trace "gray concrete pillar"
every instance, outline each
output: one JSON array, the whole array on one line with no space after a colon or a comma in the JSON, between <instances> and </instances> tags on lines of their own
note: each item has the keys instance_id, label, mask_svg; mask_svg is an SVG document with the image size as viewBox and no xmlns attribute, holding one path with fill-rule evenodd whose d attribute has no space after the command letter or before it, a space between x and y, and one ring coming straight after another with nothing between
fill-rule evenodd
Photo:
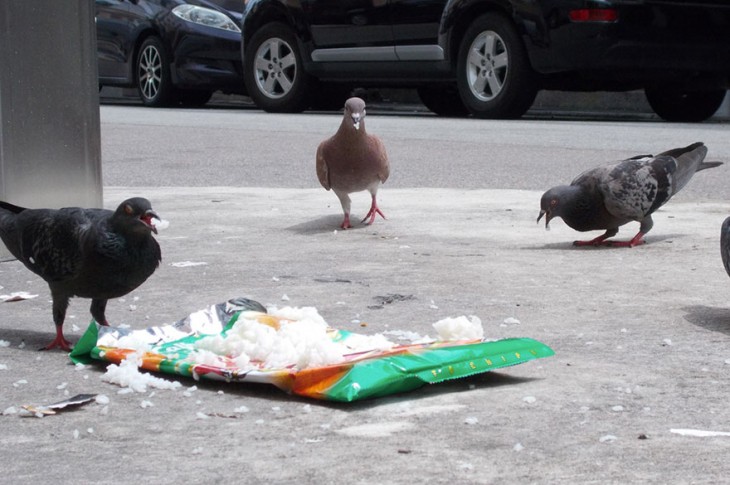
<instances>
[{"instance_id":1,"label":"gray concrete pillar","mask_svg":"<svg viewBox=\"0 0 730 485\"><path fill-rule=\"evenodd\" d=\"M51 0L0 0L0 199L19 205L35 208L73 206L102 207L101 155L94 7L94 0L65 1ZM9 255L0 242L0 257Z\"/></svg>"}]
</instances>

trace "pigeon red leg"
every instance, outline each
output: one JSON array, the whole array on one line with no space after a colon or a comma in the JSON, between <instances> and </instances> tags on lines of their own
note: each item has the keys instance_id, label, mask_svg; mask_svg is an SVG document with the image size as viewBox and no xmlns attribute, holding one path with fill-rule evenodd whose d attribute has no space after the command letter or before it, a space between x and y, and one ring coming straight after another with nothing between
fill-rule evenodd
<instances>
[{"instance_id":1,"label":"pigeon red leg","mask_svg":"<svg viewBox=\"0 0 730 485\"><path fill-rule=\"evenodd\" d=\"M350 222L349 214L347 213L345 213L343 221L340 227L344 230L345 230L352 227L351 223Z\"/></svg>"},{"instance_id":2,"label":"pigeon red leg","mask_svg":"<svg viewBox=\"0 0 730 485\"><path fill-rule=\"evenodd\" d=\"M340 201L344 215L343 221L341 225L340 224L341 229L345 230L352 227L350 220L351 200L347 192L336 189L334 189L335 194L336 194Z\"/></svg>"},{"instance_id":3,"label":"pigeon red leg","mask_svg":"<svg viewBox=\"0 0 730 485\"><path fill-rule=\"evenodd\" d=\"M607 244L613 247L632 247L640 245L645 243L644 238L643 240L644 233L640 232L629 241L608 241L603 244Z\"/></svg>"},{"instance_id":4,"label":"pigeon red leg","mask_svg":"<svg viewBox=\"0 0 730 485\"><path fill-rule=\"evenodd\" d=\"M595 239L585 241L579 240L574 241L573 244L575 246L598 246L604 243L604 241L610 236L606 236L605 234L594 238Z\"/></svg>"},{"instance_id":5,"label":"pigeon red leg","mask_svg":"<svg viewBox=\"0 0 730 485\"><path fill-rule=\"evenodd\" d=\"M375 195L372 195L372 200L371 207L369 211L365 217L361 222L362 223L369 219L368 225L373 223L377 214L379 214L383 219L387 219L379 208L378 208Z\"/></svg>"},{"instance_id":6,"label":"pigeon red leg","mask_svg":"<svg viewBox=\"0 0 730 485\"><path fill-rule=\"evenodd\" d=\"M109 324L105 316L105 311L108 300L104 299L92 299L90 310L92 316L96 322L103 326L108 326Z\"/></svg>"},{"instance_id":7,"label":"pigeon red leg","mask_svg":"<svg viewBox=\"0 0 730 485\"><path fill-rule=\"evenodd\" d=\"M614 236L618 233L618 229L609 229L603 234L591 240L585 241L574 241L573 244L575 246L598 246L604 244L611 244L611 241L606 241L606 239Z\"/></svg>"},{"instance_id":8,"label":"pigeon red leg","mask_svg":"<svg viewBox=\"0 0 730 485\"><path fill-rule=\"evenodd\" d=\"M611 242L611 246L616 247L632 247L644 244L643 236L651 230L653 226L653 220L650 214L640 221L640 228L638 233L629 241L621 241Z\"/></svg>"},{"instance_id":9,"label":"pigeon red leg","mask_svg":"<svg viewBox=\"0 0 730 485\"><path fill-rule=\"evenodd\" d=\"M71 351L71 343L65 339L62 330L66 312L69 302L69 297L62 293L57 292L52 288L51 290L53 302L52 306L54 323L56 328L56 338L48 345L39 350L50 350L58 347L66 351Z\"/></svg>"}]
</instances>

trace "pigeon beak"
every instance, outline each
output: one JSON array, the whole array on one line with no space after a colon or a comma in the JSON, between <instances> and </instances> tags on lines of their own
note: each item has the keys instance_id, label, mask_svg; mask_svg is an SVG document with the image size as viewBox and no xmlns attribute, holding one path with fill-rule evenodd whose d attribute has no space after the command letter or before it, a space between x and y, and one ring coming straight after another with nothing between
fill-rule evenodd
<instances>
[{"instance_id":1,"label":"pigeon beak","mask_svg":"<svg viewBox=\"0 0 730 485\"><path fill-rule=\"evenodd\" d=\"M361 118L360 114L353 114L352 117L353 125L357 131L358 130L359 130Z\"/></svg>"},{"instance_id":2,"label":"pigeon beak","mask_svg":"<svg viewBox=\"0 0 730 485\"><path fill-rule=\"evenodd\" d=\"M152 222L152 218L157 219L159 222L161 219L156 212L150 209L145 212L140 218L141 221L148 227L149 227L152 232L156 234L158 233L157 229Z\"/></svg>"},{"instance_id":3,"label":"pigeon beak","mask_svg":"<svg viewBox=\"0 0 730 485\"><path fill-rule=\"evenodd\" d=\"M549 211L543 210L541 210L538 217L536 222L539 223L543 216L545 216L545 220L546 220L545 224L546 230L550 230L549 223L552 218L552 216Z\"/></svg>"}]
</instances>

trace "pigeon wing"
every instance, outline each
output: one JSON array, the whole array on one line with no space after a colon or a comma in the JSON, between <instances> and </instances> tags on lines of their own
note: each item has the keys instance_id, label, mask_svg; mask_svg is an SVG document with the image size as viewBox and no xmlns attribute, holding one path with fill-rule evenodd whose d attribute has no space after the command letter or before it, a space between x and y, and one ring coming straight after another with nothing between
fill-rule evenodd
<instances>
[{"instance_id":1,"label":"pigeon wing","mask_svg":"<svg viewBox=\"0 0 730 485\"><path fill-rule=\"evenodd\" d=\"M317 176L322 186L327 190L331 190L331 184L329 174L329 170L325 154L327 144L329 140L327 140L319 144L316 155L316 168Z\"/></svg>"},{"instance_id":2,"label":"pigeon wing","mask_svg":"<svg viewBox=\"0 0 730 485\"><path fill-rule=\"evenodd\" d=\"M641 220L656 210L669 200L673 194L673 174L677 168L676 160L671 157L661 155L654 157L636 157L613 164L601 180L599 186L603 194L606 207L609 212L617 217L633 220Z\"/></svg>"},{"instance_id":3,"label":"pigeon wing","mask_svg":"<svg viewBox=\"0 0 730 485\"><path fill-rule=\"evenodd\" d=\"M93 225L82 209L62 209L57 211L53 210L41 210L27 211L20 215L18 221L18 233L20 237L21 260L29 269L49 282L63 281L74 277L80 269L82 263L84 246L81 241Z\"/></svg>"},{"instance_id":4,"label":"pigeon wing","mask_svg":"<svg viewBox=\"0 0 730 485\"><path fill-rule=\"evenodd\" d=\"M384 144L378 136L371 135L368 141L370 154L378 168L377 171L378 178L380 179L381 183L385 183L389 176L389 162Z\"/></svg>"}]
</instances>

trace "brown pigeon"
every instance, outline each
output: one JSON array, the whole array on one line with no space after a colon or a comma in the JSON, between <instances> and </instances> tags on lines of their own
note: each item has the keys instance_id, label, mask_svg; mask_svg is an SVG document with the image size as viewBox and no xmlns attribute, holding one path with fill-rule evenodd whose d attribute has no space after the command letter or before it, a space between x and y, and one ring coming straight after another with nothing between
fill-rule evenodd
<instances>
[{"instance_id":1,"label":"brown pigeon","mask_svg":"<svg viewBox=\"0 0 730 485\"><path fill-rule=\"evenodd\" d=\"M652 214L687 184L697 171L718 166L723 162L703 162L708 150L703 143L699 142L686 147L673 149L655 156L647 155L638 156L622 161L609 163L586 171L580 175L568 186L558 186L547 191L542 197L538 222L545 215L547 229L552 218L561 217L568 226L578 231L605 230L605 233L589 241L575 241L574 246L605 245L631 247L644 243L643 237L653 226ZM619 226L635 220L640 223L640 231L629 241L618 242L606 240L617 234Z\"/></svg>"},{"instance_id":2,"label":"brown pigeon","mask_svg":"<svg viewBox=\"0 0 730 485\"><path fill-rule=\"evenodd\" d=\"M107 325L105 310L108 299L120 297L140 286L157 268L161 259L160 247L151 233L157 233L151 218L159 219L146 198L131 198L121 203L116 210L72 208L55 209L27 209L0 201L0 237L12 254L30 270L48 282L53 301L53 318L56 328L56 337L45 349L60 348L70 351L70 344L64 337L62 329L70 297L92 298L90 312L97 323Z\"/></svg>"},{"instance_id":3,"label":"brown pigeon","mask_svg":"<svg viewBox=\"0 0 730 485\"><path fill-rule=\"evenodd\" d=\"M328 190L332 189L340 200L344 214L344 219L341 225L342 229L350 228L350 210L351 204L350 193L368 190L372 198L370 210L361 222L368 220L368 224L372 224L377 214L385 217L377 205L376 196L380 184L385 182L389 175L389 163L385 148L381 140L376 136L367 134L365 127L365 102L356 96L347 100L344 107L344 117L336 134L318 145L316 160L316 167L318 178L323 187Z\"/></svg>"}]
</instances>

